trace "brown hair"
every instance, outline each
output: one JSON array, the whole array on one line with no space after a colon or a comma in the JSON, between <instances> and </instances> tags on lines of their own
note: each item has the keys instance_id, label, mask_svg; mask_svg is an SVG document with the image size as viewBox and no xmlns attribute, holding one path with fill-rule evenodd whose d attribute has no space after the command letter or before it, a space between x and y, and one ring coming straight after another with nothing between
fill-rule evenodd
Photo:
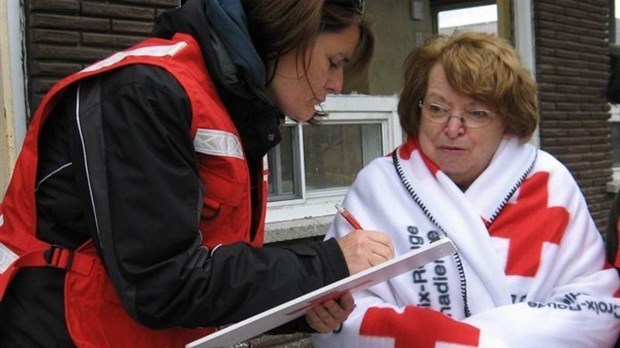
<instances>
[{"instance_id":1,"label":"brown hair","mask_svg":"<svg viewBox=\"0 0 620 348\"><path fill-rule=\"evenodd\" d=\"M451 86L458 91L483 102L496 110L499 116L505 120L508 126L508 131L523 140L528 140L535 130L539 119L536 96L536 86L528 71L521 65L515 50L507 41L487 33L467 32L458 32L448 36L435 36L408 55L404 63L404 87L400 95L398 110L402 128L410 136L417 136L421 113L417 102L423 98L427 88L429 72L437 63L442 65L447 79Z\"/></svg>"},{"instance_id":2,"label":"brown hair","mask_svg":"<svg viewBox=\"0 0 620 348\"><path fill-rule=\"evenodd\" d=\"M348 67L350 72L360 72L367 68L371 61L374 51L376 37L370 20L363 12L356 10L353 6L356 0L326 0L323 6L323 11L320 32L337 32L345 29L354 24L359 25L360 35L360 40L353 57L352 56Z\"/></svg>"},{"instance_id":3,"label":"brown hair","mask_svg":"<svg viewBox=\"0 0 620 348\"><path fill-rule=\"evenodd\" d=\"M347 6L347 1L323 0L241 0L249 23L249 31L255 47L266 67L272 64L276 67L280 57L292 51L297 50L302 59L304 71L306 70L310 62L305 61L305 53L312 48L316 38L321 32L337 32L357 23L360 29L360 40L354 56L351 60L350 66L355 73L366 68L369 64L374 51L375 36L370 23L363 13ZM274 70L268 79L268 83L272 81Z\"/></svg>"}]
</instances>

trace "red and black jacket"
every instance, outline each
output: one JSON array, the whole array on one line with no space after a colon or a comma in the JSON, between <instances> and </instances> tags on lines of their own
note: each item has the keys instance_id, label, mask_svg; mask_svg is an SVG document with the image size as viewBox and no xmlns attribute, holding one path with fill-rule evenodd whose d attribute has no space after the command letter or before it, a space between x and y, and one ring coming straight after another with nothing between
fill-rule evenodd
<instances>
[{"instance_id":1,"label":"red and black jacket","mask_svg":"<svg viewBox=\"0 0 620 348\"><path fill-rule=\"evenodd\" d=\"M183 330L178 327L214 326L234 322L345 276L346 266L335 241L285 248L254 248L262 243L266 191L264 186L252 188L251 183L262 183L263 173L259 167L249 171L242 142L208 76L199 47L191 37L179 34L172 40L151 39L121 54L94 65L58 84L44 100L30 128L2 207L3 220L0 233L0 241L17 256L30 255L31 260L14 262L3 274L5 280L12 267L33 266L14 273L15 277L0 305L1 322L0 343L18 325L28 325L29 320L19 321L14 303L28 301L33 296L42 301L55 290L63 298L66 329L74 344L85 346L123 346L127 345L173 346L205 333L197 330ZM26 336L43 337L57 334L22 328ZM47 314L35 319L45 320L58 311L39 309ZM35 293L24 291L33 284L41 285ZM135 50L149 54L131 55ZM213 246L226 244L214 251Z\"/></svg>"}]
</instances>

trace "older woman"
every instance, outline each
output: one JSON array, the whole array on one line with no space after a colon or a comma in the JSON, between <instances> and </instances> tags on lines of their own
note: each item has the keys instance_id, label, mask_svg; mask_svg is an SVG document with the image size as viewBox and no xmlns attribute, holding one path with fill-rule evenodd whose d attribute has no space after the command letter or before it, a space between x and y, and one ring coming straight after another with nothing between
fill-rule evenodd
<instances>
[{"instance_id":1,"label":"older woman","mask_svg":"<svg viewBox=\"0 0 620 348\"><path fill-rule=\"evenodd\" d=\"M408 140L390 155L376 160L360 172L344 203L365 228L390 231L398 254L418 248L447 235L456 243L458 252L369 289L355 294L356 308L339 332L313 339L318 347L353 347L385 346L404 347L435 347L436 343L481 347L605 347L614 344L620 328L620 301L615 297L620 283L615 270L606 268L603 242L588 211L584 197L568 170L549 154L527 143L538 122L535 84L508 43L491 35L478 33L458 33L448 37L437 37L413 52L405 62L405 81L399 104L401 125L408 134ZM328 237L343 236L352 229L339 217L329 230Z\"/></svg>"}]
</instances>

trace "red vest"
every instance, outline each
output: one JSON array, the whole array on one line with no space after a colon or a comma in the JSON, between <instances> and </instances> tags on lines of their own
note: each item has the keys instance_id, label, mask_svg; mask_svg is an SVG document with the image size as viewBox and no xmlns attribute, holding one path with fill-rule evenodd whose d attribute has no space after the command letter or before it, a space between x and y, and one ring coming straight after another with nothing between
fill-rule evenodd
<instances>
[{"instance_id":1,"label":"red vest","mask_svg":"<svg viewBox=\"0 0 620 348\"><path fill-rule=\"evenodd\" d=\"M209 247L236 242L243 242L262 247L267 188L264 175L261 196L260 222L254 235L250 230L252 212L251 205L250 175L238 134L208 75L198 44L188 35L178 34L171 40L151 38L123 52L117 53L61 81L50 90L41 103L30 126L10 183L0 209L0 300L10 281L21 267L55 267L67 270L65 285L65 313L69 332L76 345L83 347L180 347L193 340L212 332L214 328L151 330L135 322L122 307L119 298L91 241L87 242L75 251L53 246L36 238L36 215L35 188L38 140L41 127L65 89L80 79L130 64L150 64L164 68L178 80L189 97L192 107L191 135L197 155L200 175L206 189L203 199L202 217L200 224L204 245Z\"/></svg>"}]
</instances>

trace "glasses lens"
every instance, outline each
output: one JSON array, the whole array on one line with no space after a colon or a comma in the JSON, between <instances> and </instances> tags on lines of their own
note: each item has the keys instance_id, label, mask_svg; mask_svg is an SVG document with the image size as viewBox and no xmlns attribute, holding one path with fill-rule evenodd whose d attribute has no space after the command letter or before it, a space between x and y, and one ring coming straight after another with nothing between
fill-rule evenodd
<instances>
[{"instance_id":1,"label":"glasses lens","mask_svg":"<svg viewBox=\"0 0 620 348\"><path fill-rule=\"evenodd\" d=\"M465 117L467 126L471 128L476 128L486 126L492 119L493 115L490 111L484 110L477 110L471 111L465 113Z\"/></svg>"},{"instance_id":2,"label":"glasses lens","mask_svg":"<svg viewBox=\"0 0 620 348\"><path fill-rule=\"evenodd\" d=\"M441 105L432 103L424 103L420 100L417 105L423 109L422 116L433 123L440 124L445 124L453 117L458 118L466 128L480 128L489 124L495 115L491 112L486 110L475 110L466 112L460 116L452 115L451 111Z\"/></svg>"}]
</instances>

